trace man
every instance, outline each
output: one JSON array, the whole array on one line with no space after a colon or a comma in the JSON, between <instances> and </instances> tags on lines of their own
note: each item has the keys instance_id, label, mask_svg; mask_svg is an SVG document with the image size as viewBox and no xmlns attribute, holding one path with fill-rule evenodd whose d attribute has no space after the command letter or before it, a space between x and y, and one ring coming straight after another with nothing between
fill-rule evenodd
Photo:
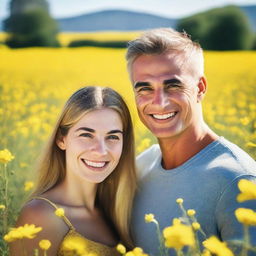
<instances>
[{"instance_id":1,"label":"man","mask_svg":"<svg viewBox=\"0 0 256 256\"><path fill-rule=\"evenodd\" d=\"M153 213L159 222L161 229L172 224L172 219L183 215L175 199L183 197L185 209L195 209L197 219L207 237L215 235L221 240L229 241L243 238L243 226L235 219L234 210L240 207L256 209L256 202L252 200L241 204L236 201L236 197L239 192L237 184L240 179L255 180L256 168L256 163L251 157L238 147L212 131L203 120L202 103L207 87L207 83L204 73L204 65L203 52L199 44L195 43L184 33L165 28L148 31L138 38L129 43L127 55L128 68L133 85L138 113L142 122L157 138L159 145L154 145L141 154L137 160L139 180L139 188L134 205L132 226L135 244L141 247L148 253L157 255L159 246L155 226L144 222L144 214ZM256 229L250 229L251 241L256 245ZM205 239L204 235L199 235L200 243ZM169 255L176 255L172 250Z\"/></svg>"}]
</instances>

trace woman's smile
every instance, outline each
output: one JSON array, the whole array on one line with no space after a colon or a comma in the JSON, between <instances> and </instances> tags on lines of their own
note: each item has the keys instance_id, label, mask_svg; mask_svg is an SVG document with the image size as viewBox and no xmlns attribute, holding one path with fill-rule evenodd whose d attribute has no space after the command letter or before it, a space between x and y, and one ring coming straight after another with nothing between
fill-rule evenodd
<instances>
[{"instance_id":1,"label":"woman's smile","mask_svg":"<svg viewBox=\"0 0 256 256\"><path fill-rule=\"evenodd\" d=\"M109 161L94 161L83 159L81 159L83 163L84 163L86 167L90 168L90 169L99 171L102 170L108 165Z\"/></svg>"}]
</instances>

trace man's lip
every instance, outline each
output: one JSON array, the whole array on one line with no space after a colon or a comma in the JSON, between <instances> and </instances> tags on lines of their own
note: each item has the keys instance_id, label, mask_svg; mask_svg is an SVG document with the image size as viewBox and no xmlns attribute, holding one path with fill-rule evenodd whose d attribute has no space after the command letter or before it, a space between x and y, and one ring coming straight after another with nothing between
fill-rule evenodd
<instances>
[{"instance_id":1,"label":"man's lip","mask_svg":"<svg viewBox=\"0 0 256 256\"><path fill-rule=\"evenodd\" d=\"M161 113L152 113L148 115L155 119L160 120L166 120L176 116L178 112L179 111L171 111L173 112Z\"/></svg>"}]
</instances>

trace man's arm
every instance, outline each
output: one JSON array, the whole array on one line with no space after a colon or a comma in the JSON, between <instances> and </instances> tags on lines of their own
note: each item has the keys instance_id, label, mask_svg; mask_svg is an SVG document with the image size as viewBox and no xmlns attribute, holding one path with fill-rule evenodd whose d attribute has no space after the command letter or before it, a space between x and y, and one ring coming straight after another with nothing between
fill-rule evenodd
<instances>
[{"instance_id":1,"label":"man's arm","mask_svg":"<svg viewBox=\"0 0 256 256\"><path fill-rule=\"evenodd\" d=\"M241 242L244 238L244 231L243 224L238 221L235 215L236 209L241 208L247 208L256 211L256 200L251 200L240 203L236 200L237 196L240 192L238 185L239 180L246 179L256 183L256 177L248 175L244 176L244 175L236 179L227 187L226 187L221 196L217 205L215 214L220 235L220 237L223 241L227 241L229 246L230 247L237 252L242 248L240 247L234 246L234 241L237 240ZM250 226L249 229L250 241L252 245L256 247L256 226ZM256 253L251 253L247 255L253 256L251 255L256 255Z\"/></svg>"}]
</instances>

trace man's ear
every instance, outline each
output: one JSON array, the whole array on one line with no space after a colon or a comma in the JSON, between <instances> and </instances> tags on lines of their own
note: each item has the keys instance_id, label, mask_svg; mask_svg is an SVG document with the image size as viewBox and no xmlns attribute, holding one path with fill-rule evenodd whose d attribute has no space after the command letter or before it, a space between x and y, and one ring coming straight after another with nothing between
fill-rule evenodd
<instances>
[{"instance_id":1,"label":"man's ear","mask_svg":"<svg viewBox=\"0 0 256 256\"><path fill-rule=\"evenodd\" d=\"M56 138L56 143L58 147L62 150L66 150L65 139L64 141L64 136L59 137L57 140Z\"/></svg>"},{"instance_id":2,"label":"man's ear","mask_svg":"<svg viewBox=\"0 0 256 256\"><path fill-rule=\"evenodd\" d=\"M206 92L207 86L207 81L205 77L203 75L200 79L198 84L197 87L198 92L197 93L197 100L198 102L202 101L203 98Z\"/></svg>"}]
</instances>

